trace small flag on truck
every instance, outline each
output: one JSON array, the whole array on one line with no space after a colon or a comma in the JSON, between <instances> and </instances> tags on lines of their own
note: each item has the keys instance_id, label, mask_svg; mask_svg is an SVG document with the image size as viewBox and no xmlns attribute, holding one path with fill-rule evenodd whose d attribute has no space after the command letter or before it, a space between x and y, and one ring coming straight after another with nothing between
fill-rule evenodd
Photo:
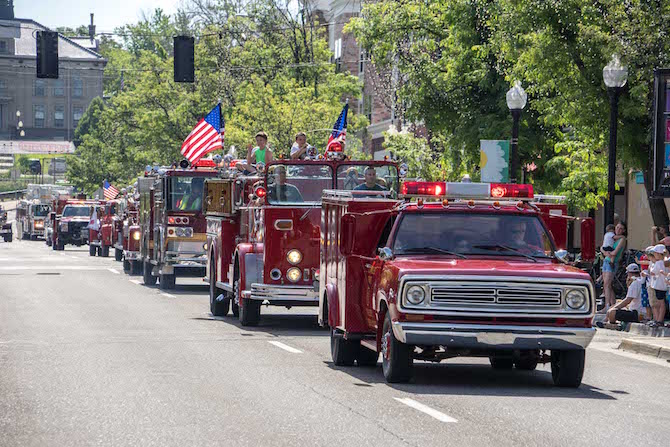
<instances>
[{"instance_id":1,"label":"small flag on truck","mask_svg":"<svg viewBox=\"0 0 670 447\"><path fill-rule=\"evenodd\" d=\"M223 148L223 140L225 132L225 126L223 117L221 113L221 108L220 103L213 108L205 118L201 119L182 144L181 153L192 164L208 153Z\"/></svg>"},{"instance_id":2,"label":"small flag on truck","mask_svg":"<svg viewBox=\"0 0 670 447\"><path fill-rule=\"evenodd\" d=\"M349 106L347 102L343 108L341 113L338 118L333 128L333 130L329 138L327 143L326 152L342 152L344 148L346 138L347 120L348 108Z\"/></svg>"},{"instance_id":3,"label":"small flag on truck","mask_svg":"<svg viewBox=\"0 0 670 447\"><path fill-rule=\"evenodd\" d=\"M103 183L103 192L105 200L111 200L115 199L118 195L119 194L119 190L108 182L106 179Z\"/></svg>"}]
</instances>

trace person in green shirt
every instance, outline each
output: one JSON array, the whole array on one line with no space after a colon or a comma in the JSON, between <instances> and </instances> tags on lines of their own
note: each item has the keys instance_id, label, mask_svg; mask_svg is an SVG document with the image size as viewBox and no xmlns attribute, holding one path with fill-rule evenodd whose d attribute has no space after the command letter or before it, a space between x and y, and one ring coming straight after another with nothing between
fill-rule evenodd
<instances>
[{"instance_id":1,"label":"person in green shirt","mask_svg":"<svg viewBox=\"0 0 670 447\"><path fill-rule=\"evenodd\" d=\"M386 191L387 189L382 186L378 184L376 172L375 168L369 165L365 170L364 174L365 176L365 182L355 187L353 191Z\"/></svg>"},{"instance_id":2,"label":"person in green shirt","mask_svg":"<svg viewBox=\"0 0 670 447\"><path fill-rule=\"evenodd\" d=\"M204 180L202 178L198 179L193 178L191 186L191 191L189 194L185 194L181 200L178 206L178 210L183 211L201 211L202 204L203 188L203 184Z\"/></svg>"},{"instance_id":3,"label":"person in green shirt","mask_svg":"<svg viewBox=\"0 0 670 447\"><path fill-rule=\"evenodd\" d=\"M238 169L246 173L251 173L256 171L255 166L256 164L261 163L267 164L273 160L273 153L267 146L268 137L266 133L261 131L256 134L255 138L257 145L256 147L249 146L246 163L239 163L236 165Z\"/></svg>"}]
</instances>

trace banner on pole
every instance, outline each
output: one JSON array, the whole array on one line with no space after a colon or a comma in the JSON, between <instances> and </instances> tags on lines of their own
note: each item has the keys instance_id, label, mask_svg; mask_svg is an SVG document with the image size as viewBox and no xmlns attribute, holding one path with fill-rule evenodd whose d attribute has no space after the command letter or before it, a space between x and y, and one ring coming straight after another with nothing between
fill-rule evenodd
<instances>
[{"instance_id":1,"label":"banner on pole","mask_svg":"<svg viewBox=\"0 0 670 447\"><path fill-rule=\"evenodd\" d=\"M480 159L481 181L486 183L495 182L504 183L509 182L509 164L510 144L510 140L480 140Z\"/></svg>"}]
</instances>

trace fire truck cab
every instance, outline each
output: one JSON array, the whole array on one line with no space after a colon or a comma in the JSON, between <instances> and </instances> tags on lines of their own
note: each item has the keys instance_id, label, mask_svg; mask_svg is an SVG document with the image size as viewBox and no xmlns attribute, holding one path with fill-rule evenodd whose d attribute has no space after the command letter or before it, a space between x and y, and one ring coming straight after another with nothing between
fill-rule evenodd
<instances>
[{"instance_id":1,"label":"fire truck cab","mask_svg":"<svg viewBox=\"0 0 670 447\"><path fill-rule=\"evenodd\" d=\"M203 192L205 179L215 177L218 172L210 159L202 159L191 168L186 161L181 163L182 168L168 167L148 167L144 177L137 179L140 196L140 207L139 216L141 233L139 242L144 284L155 285L158 278L160 289L171 289L175 287L176 276L204 277L206 265L206 220L203 211Z\"/></svg>"},{"instance_id":2,"label":"fire truck cab","mask_svg":"<svg viewBox=\"0 0 670 447\"><path fill-rule=\"evenodd\" d=\"M411 379L414 360L434 362L461 356L488 357L493 368L534 370L538 363L550 362L554 384L574 388L580 385L584 369L585 351L595 333L592 324L595 308L594 284L587 273L567 264L565 251L558 249L546 222L566 217L542 208L534 201L532 186L476 183L404 182L401 201L378 197L358 197L354 194L331 190L324 193L322 219L319 322L330 327L332 359L336 365L375 365L381 353L383 374L388 382L403 382ZM582 224L582 256L589 259L594 251L594 236L584 234L593 230L593 223L589 219Z\"/></svg>"},{"instance_id":3,"label":"fire truck cab","mask_svg":"<svg viewBox=\"0 0 670 447\"><path fill-rule=\"evenodd\" d=\"M53 250L64 250L65 245L74 245L79 247L88 243L89 237L89 225L90 219L93 213L97 213L99 208L105 204L102 200L70 199L58 199L57 213L62 205L61 214L56 214L53 221L52 246Z\"/></svg>"},{"instance_id":4,"label":"fire truck cab","mask_svg":"<svg viewBox=\"0 0 670 447\"><path fill-rule=\"evenodd\" d=\"M99 222L99 226L97 229L89 228L89 255L92 256L108 257L110 249L114 245L118 227L121 220L119 216L122 206L120 200L105 201L104 206L97 207L97 215Z\"/></svg>"},{"instance_id":5,"label":"fire truck cab","mask_svg":"<svg viewBox=\"0 0 670 447\"><path fill-rule=\"evenodd\" d=\"M50 209L49 204L36 199L30 200L22 200L17 204L16 215L16 219L17 231L21 238L34 240L45 236L45 220L48 216Z\"/></svg>"},{"instance_id":6,"label":"fire truck cab","mask_svg":"<svg viewBox=\"0 0 670 447\"><path fill-rule=\"evenodd\" d=\"M343 158L303 160L276 160L270 163L255 177L232 177L208 182L207 202L214 205L208 216L208 280L210 284L210 311L217 316L227 316L230 307L243 326L259 324L261 304L287 307L302 306L318 306L319 274L319 248L322 235L320 227L322 191L329 189L348 190L365 187L366 170L368 177L374 178L374 188L391 197L397 197L399 178L396 163L389 161L351 161ZM217 203L225 203L227 208L215 209Z\"/></svg>"}]
</instances>

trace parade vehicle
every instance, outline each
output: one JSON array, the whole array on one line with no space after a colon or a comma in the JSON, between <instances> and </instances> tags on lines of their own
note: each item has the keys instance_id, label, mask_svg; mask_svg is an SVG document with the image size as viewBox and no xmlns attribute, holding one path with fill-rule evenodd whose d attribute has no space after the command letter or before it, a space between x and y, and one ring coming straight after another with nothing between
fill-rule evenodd
<instances>
[{"instance_id":1,"label":"parade vehicle","mask_svg":"<svg viewBox=\"0 0 670 447\"><path fill-rule=\"evenodd\" d=\"M115 248L115 258L122 261L124 272L135 274L141 272L142 266L140 252L140 248L141 228L139 224L138 211L137 204L132 194L124 198L121 205L124 209L122 216L121 228L116 237Z\"/></svg>"},{"instance_id":2,"label":"parade vehicle","mask_svg":"<svg viewBox=\"0 0 670 447\"><path fill-rule=\"evenodd\" d=\"M16 218L17 233L23 239L29 239L34 240L41 237L46 237L46 228L53 198L60 194L67 194L72 191L72 187L48 184L28 184L26 190L25 198L17 203Z\"/></svg>"},{"instance_id":3,"label":"parade vehicle","mask_svg":"<svg viewBox=\"0 0 670 447\"><path fill-rule=\"evenodd\" d=\"M82 246L87 244L89 239L89 223L93 214L97 214L100 207L104 207L104 201L80 199L58 199L59 204L58 209L62 204L62 210L60 214L56 214L53 221L52 248L55 250L63 250L66 245Z\"/></svg>"},{"instance_id":4,"label":"parade vehicle","mask_svg":"<svg viewBox=\"0 0 670 447\"><path fill-rule=\"evenodd\" d=\"M144 284L155 285L158 278L160 289L171 289L175 287L176 277L204 277L206 266L206 220L203 211L203 191L205 179L214 177L219 173L211 159L201 159L192 166L185 159L180 163L180 167L147 167L144 177L138 178L138 188L140 196L139 215L140 233L140 252Z\"/></svg>"},{"instance_id":5,"label":"parade vehicle","mask_svg":"<svg viewBox=\"0 0 670 447\"><path fill-rule=\"evenodd\" d=\"M342 157L320 158L301 160L276 160L258 168L259 174L250 177L232 175L207 182L208 281L210 286L210 310L214 316L226 316L231 308L243 326L259 324L262 304L289 308L299 306L318 306L318 274L322 191L329 189L348 190L365 187L366 172L375 178L374 189L380 189L389 196L397 197L399 178L397 164L391 161L352 161Z\"/></svg>"},{"instance_id":6,"label":"parade vehicle","mask_svg":"<svg viewBox=\"0 0 670 447\"><path fill-rule=\"evenodd\" d=\"M580 385L584 369L585 351L594 335L592 324L595 308L594 284L587 273L568 264L565 250L558 250L547 223L550 219L568 219L545 205L543 210L534 199L532 186L481 183L405 182L402 188L402 200L357 196L354 192L326 191L323 198L319 322L331 330L331 353L335 365L375 365L381 353L383 374L388 382L402 382L410 380L415 360L434 362L461 356L488 357L493 368L534 370L538 363L550 362L553 381L557 386L576 387ZM592 258L595 248L592 220L588 219L581 223L583 257Z\"/></svg>"},{"instance_id":7,"label":"parade vehicle","mask_svg":"<svg viewBox=\"0 0 670 447\"><path fill-rule=\"evenodd\" d=\"M6 242L12 242L13 238L12 223L8 221L8 214L6 210L0 204L0 237Z\"/></svg>"},{"instance_id":8,"label":"parade vehicle","mask_svg":"<svg viewBox=\"0 0 670 447\"><path fill-rule=\"evenodd\" d=\"M98 209L99 228L93 228L89 227L89 255L94 256L109 257L109 252L111 247L115 247L115 258L118 262L122 260L122 250L116 248L117 237L122 230L123 222L122 214L124 207L124 201L116 199L107 202Z\"/></svg>"}]
</instances>

